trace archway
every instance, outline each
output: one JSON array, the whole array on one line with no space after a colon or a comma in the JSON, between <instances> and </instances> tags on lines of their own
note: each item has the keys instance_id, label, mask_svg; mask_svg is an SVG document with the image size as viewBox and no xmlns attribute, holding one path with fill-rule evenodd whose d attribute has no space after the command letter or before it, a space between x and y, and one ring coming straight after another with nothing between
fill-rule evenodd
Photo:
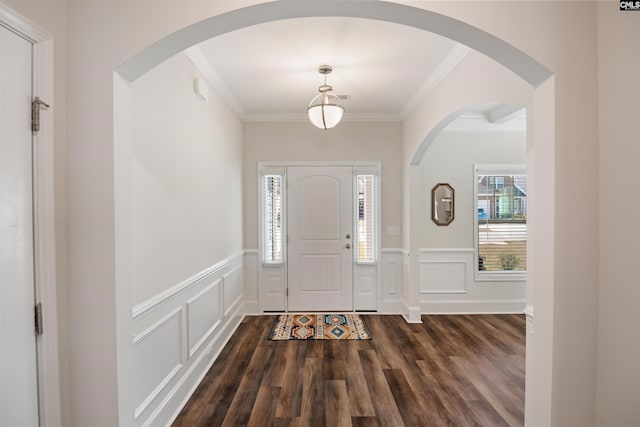
<instances>
[{"instance_id":1,"label":"archway","mask_svg":"<svg viewBox=\"0 0 640 427\"><path fill-rule=\"evenodd\" d=\"M306 2L294 2L276 1L247 7L206 19L167 36L145 49L116 68L116 74L126 82L133 81L158 64L177 53L195 44L224 33L256 24L285 19L321 16L335 16L373 19L405 25L439 34L464 44L490 57L520 77L534 88L542 88L534 98L534 105L548 105L553 103L553 89L544 83L553 75L547 68L521 51L502 40L484 31L450 17L420 8L385 2L331 1L314 0ZM126 122L126 87L116 82L115 121L121 124ZM121 262L126 256L126 242L116 240L116 264L126 265L126 261ZM130 357L126 348L118 350L119 369L131 366ZM126 283L117 281L116 286L119 296L116 305L121 305L126 299ZM122 322L118 324L118 337L131 337L130 323ZM425 134L423 140L417 144L418 150L424 150L424 141L439 129L435 128ZM127 134L115 133L115 146L126 142ZM121 415L132 412L124 402L126 396L120 396ZM554 121L541 119L539 126L547 126ZM127 385L126 380L118 385L121 394ZM126 312L129 307L118 306L117 313ZM409 309L413 306L410 294L408 304ZM549 342L544 348L552 349ZM417 152L407 153L413 157ZM119 273L116 277L127 277ZM526 399L532 399L529 392Z\"/></svg>"},{"instance_id":2,"label":"archway","mask_svg":"<svg viewBox=\"0 0 640 427\"><path fill-rule=\"evenodd\" d=\"M325 16L364 18L400 24L435 33L464 44L494 59L535 87L553 75L545 66L508 43L484 31L456 19L424 9L383 1L364 3L356 1L330 1L314 0L302 2L275 1L247 7L206 19L167 36L148 47L119 66L116 70L125 80L132 81L166 59L195 44L219 35L242 28L262 23L284 19Z\"/></svg>"}]
</instances>

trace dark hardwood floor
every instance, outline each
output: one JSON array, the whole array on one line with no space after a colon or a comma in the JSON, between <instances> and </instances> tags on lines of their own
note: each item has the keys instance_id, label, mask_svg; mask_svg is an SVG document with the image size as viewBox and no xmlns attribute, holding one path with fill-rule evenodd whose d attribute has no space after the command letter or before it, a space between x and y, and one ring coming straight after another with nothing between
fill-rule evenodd
<instances>
[{"instance_id":1,"label":"dark hardwood floor","mask_svg":"<svg viewBox=\"0 0 640 427\"><path fill-rule=\"evenodd\" d=\"M373 336L371 341L269 341L267 337L275 316L254 316L245 318L173 425L178 426L497 426L521 426L524 422L525 320L523 315L484 315L422 316L424 324L407 324L401 316L365 315L365 320Z\"/></svg>"}]
</instances>

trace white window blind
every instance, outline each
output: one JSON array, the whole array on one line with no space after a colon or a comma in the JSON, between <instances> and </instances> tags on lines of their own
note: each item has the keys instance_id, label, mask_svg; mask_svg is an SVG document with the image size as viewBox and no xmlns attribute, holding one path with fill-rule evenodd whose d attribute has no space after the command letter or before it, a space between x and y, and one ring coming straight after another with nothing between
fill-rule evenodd
<instances>
[{"instance_id":1,"label":"white window blind","mask_svg":"<svg viewBox=\"0 0 640 427\"><path fill-rule=\"evenodd\" d=\"M357 175L357 262L375 262L375 202L374 198L375 192L375 175Z\"/></svg>"},{"instance_id":2,"label":"white window blind","mask_svg":"<svg viewBox=\"0 0 640 427\"><path fill-rule=\"evenodd\" d=\"M527 178L525 174L484 174L478 169L476 185L478 227L477 231L478 253L478 270L487 272L496 271L526 271L527 211Z\"/></svg>"},{"instance_id":3,"label":"white window blind","mask_svg":"<svg viewBox=\"0 0 640 427\"><path fill-rule=\"evenodd\" d=\"M264 232L263 243L263 254L265 263L278 264L283 262L283 206L282 191L283 175L264 175L263 178L263 228Z\"/></svg>"}]
</instances>

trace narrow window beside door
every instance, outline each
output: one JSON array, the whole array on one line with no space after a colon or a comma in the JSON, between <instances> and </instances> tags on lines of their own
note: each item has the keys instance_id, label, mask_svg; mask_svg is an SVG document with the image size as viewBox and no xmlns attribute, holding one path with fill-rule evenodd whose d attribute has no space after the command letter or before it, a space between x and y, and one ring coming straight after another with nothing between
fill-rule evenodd
<instances>
[{"instance_id":1,"label":"narrow window beside door","mask_svg":"<svg viewBox=\"0 0 640 427\"><path fill-rule=\"evenodd\" d=\"M375 262L375 202L374 198L375 194L375 175L357 175L356 179L357 195L357 262L362 263Z\"/></svg>"},{"instance_id":2,"label":"narrow window beside door","mask_svg":"<svg viewBox=\"0 0 640 427\"><path fill-rule=\"evenodd\" d=\"M269 264L281 264L283 261L283 206L282 191L283 175L263 175L263 198L264 219L263 230L264 228L263 249L264 263Z\"/></svg>"}]
</instances>

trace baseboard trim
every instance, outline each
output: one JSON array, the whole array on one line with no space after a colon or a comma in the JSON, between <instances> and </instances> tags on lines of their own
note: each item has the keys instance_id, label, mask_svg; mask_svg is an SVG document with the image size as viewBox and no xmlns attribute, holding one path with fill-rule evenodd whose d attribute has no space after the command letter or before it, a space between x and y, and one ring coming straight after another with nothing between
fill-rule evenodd
<instances>
[{"instance_id":1,"label":"baseboard trim","mask_svg":"<svg viewBox=\"0 0 640 427\"><path fill-rule=\"evenodd\" d=\"M407 323L414 323L419 324L423 323L421 317L421 308L418 306L410 306L404 302L403 304L404 308L403 313L404 318Z\"/></svg>"}]
</instances>

